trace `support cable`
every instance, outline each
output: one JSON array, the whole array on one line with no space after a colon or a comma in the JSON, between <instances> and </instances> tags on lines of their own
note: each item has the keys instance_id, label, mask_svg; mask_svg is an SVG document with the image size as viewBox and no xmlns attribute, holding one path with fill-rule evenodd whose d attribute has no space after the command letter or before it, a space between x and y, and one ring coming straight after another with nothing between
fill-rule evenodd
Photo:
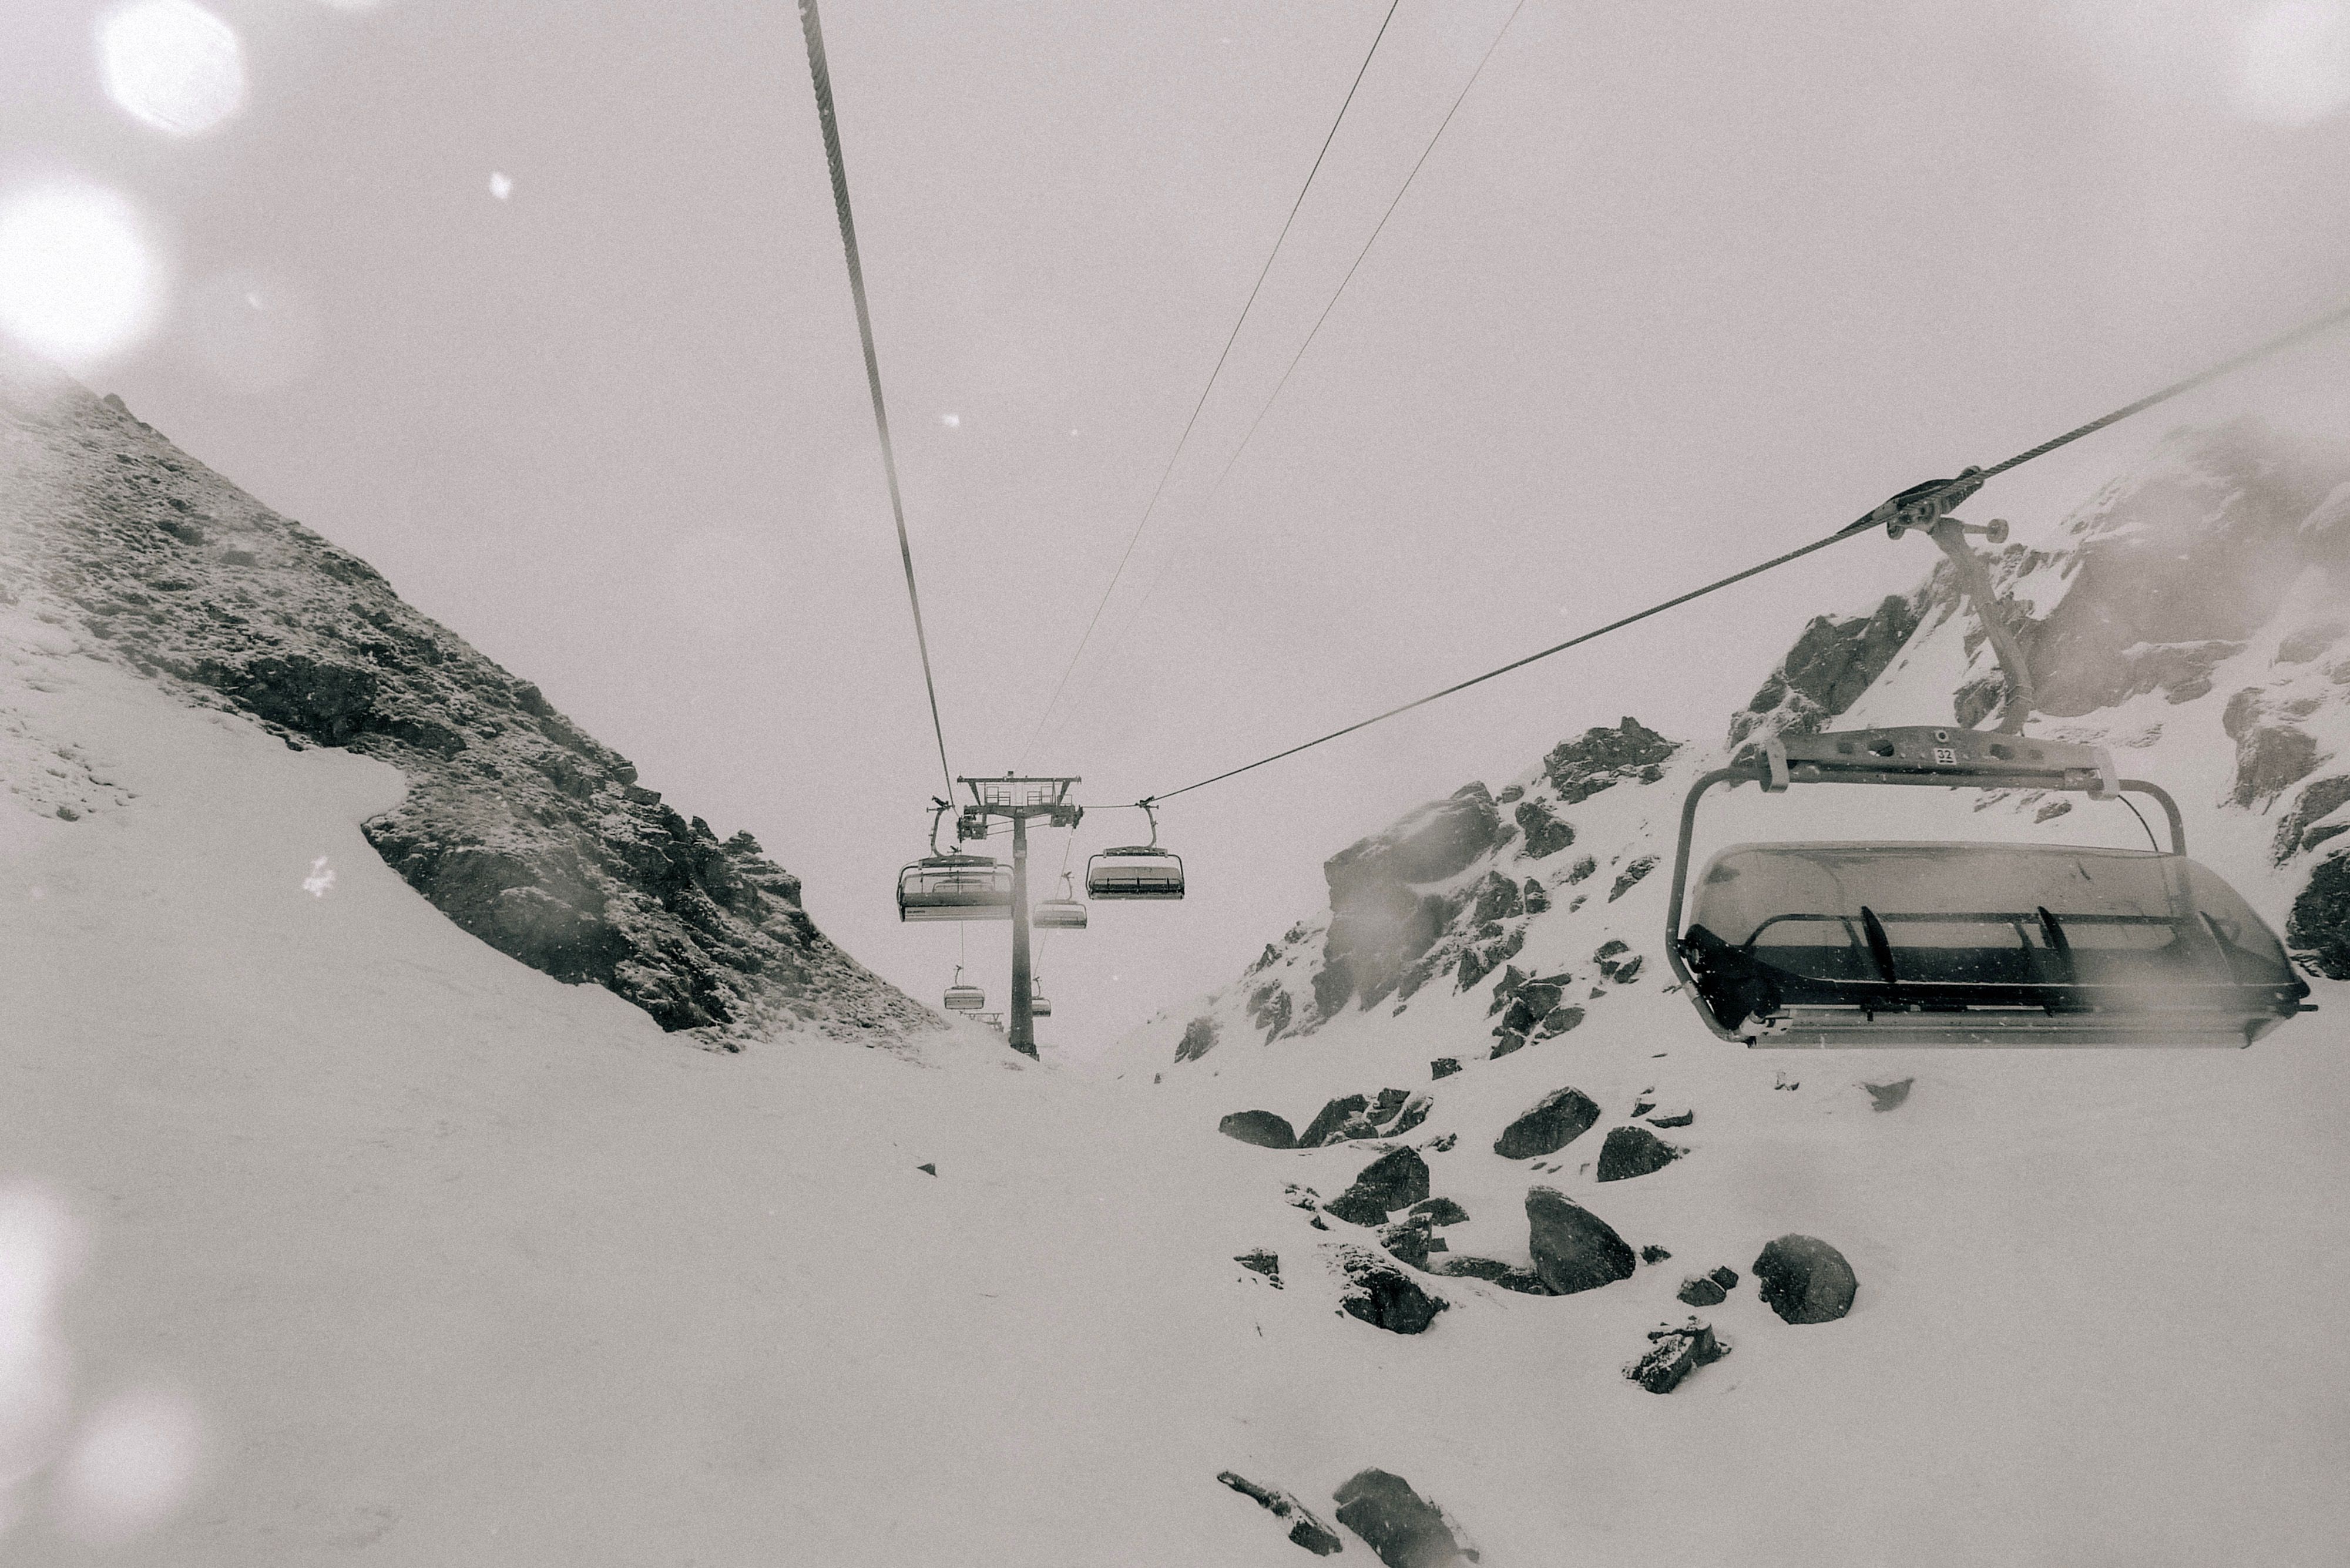
<instances>
[{"instance_id":1,"label":"support cable","mask_svg":"<svg viewBox=\"0 0 2350 1568\"><path fill-rule=\"evenodd\" d=\"M1887 515L1882 505L1825 537L1506 664L1301 743L1177 789L1142 797L1137 805L1149 805L1245 774L1466 690L1690 602L1882 525ZM1902 493L1901 502L1910 506L1928 506L1951 491L1971 492L1988 478L2007 472L2350 320L2350 306L2344 306L2230 358L1987 468L1971 469L1958 477Z\"/></svg>"},{"instance_id":2,"label":"support cable","mask_svg":"<svg viewBox=\"0 0 2350 1568\"><path fill-rule=\"evenodd\" d=\"M1058 703L1158 504L1280 250L1400 1L1392 0L1275 240L1141 514L1121 553L1108 582L1023 753L1032 750Z\"/></svg>"},{"instance_id":3,"label":"support cable","mask_svg":"<svg viewBox=\"0 0 2350 1568\"><path fill-rule=\"evenodd\" d=\"M949 763L899 482L858 250L816 0L799 0L799 10L867 372L879 438L941 765L950 799L955 794L954 775Z\"/></svg>"}]
</instances>

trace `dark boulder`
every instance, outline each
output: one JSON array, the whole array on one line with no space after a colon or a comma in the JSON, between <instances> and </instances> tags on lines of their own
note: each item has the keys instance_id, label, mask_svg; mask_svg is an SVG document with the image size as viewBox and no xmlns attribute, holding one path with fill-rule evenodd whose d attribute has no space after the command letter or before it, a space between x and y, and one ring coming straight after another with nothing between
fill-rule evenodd
<instances>
[{"instance_id":1,"label":"dark boulder","mask_svg":"<svg viewBox=\"0 0 2350 1568\"><path fill-rule=\"evenodd\" d=\"M1839 1319L1849 1312L1856 1293L1856 1278L1846 1259L1835 1247L1816 1238L1790 1233L1768 1243L1752 1265L1764 1303L1790 1324L1819 1324Z\"/></svg>"},{"instance_id":2,"label":"dark boulder","mask_svg":"<svg viewBox=\"0 0 2350 1568\"><path fill-rule=\"evenodd\" d=\"M1535 1272L1554 1293L1569 1294L1600 1287L1631 1276L1637 1267L1632 1248L1604 1220L1548 1187L1532 1188L1525 1201L1530 1229L1530 1247Z\"/></svg>"},{"instance_id":3,"label":"dark boulder","mask_svg":"<svg viewBox=\"0 0 2350 1568\"><path fill-rule=\"evenodd\" d=\"M1277 1288L1280 1283L1280 1272L1277 1253L1268 1249L1259 1248L1235 1256L1234 1261L1245 1269L1268 1278Z\"/></svg>"},{"instance_id":4,"label":"dark boulder","mask_svg":"<svg viewBox=\"0 0 2350 1568\"><path fill-rule=\"evenodd\" d=\"M1221 1119L1218 1129L1222 1135L1248 1144L1275 1149L1295 1148L1297 1141L1293 1128L1285 1119L1271 1112L1252 1109L1228 1114Z\"/></svg>"},{"instance_id":5,"label":"dark boulder","mask_svg":"<svg viewBox=\"0 0 2350 1568\"><path fill-rule=\"evenodd\" d=\"M1644 1127L1626 1126L1611 1129L1605 1139L1598 1162L1596 1179L1603 1182L1631 1179L1659 1171L1688 1151L1663 1140Z\"/></svg>"},{"instance_id":6,"label":"dark boulder","mask_svg":"<svg viewBox=\"0 0 2350 1568\"><path fill-rule=\"evenodd\" d=\"M1575 840L1575 831L1570 824L1555 816L1540 799L1526 799L1517 805L1513 817L1525 836L1525 854L1532 858L1543 858L1571 846Z\"/></svg>"},{"instance_id":7,"label":"dark boulder","mask_svg":"<svg viewBox=\"0 0 2350 1568\"><path fill-rule=\"evenodd\" d=\"M1650 783L1661 776L1661 765L1679 746L1627 715L1617 728L1595 727L1577 739L1559 743L1544 758L1544 772L1565 805L1572 805L1626 779Z\"/></svg>"},{"instance_id":8,"label":"dark boulder","mask_svg":"<svg viewBox=\"0 0 2350 1568\"><path fill-rule=\"evenodd\" d=\"M1530 916L1546 912L1551 906L1550 898L1538 878L1528 877L1523 886L1523 899L1524 911Z\"/></svg>"},{"instance_id":9,"label":"dark boulder","mask_svg":"<svg viewBox=\"0 0 2350 1568\"><path fill-rule=\"evenodd\" d=\"M1476 885L1473 895L1471 918L1480 924L1515 917L1523 912L1523 898L1518 882L1493 870Z\"/></svg>"},{"instance_id":10,"label":"dark boulder","mask_svg":"<svg viewBox=\"0 0 2350 1568\"><path fill-rule=\"evenodd\" d=\"M1449 1304L1443 1298L1430 1294L1391 1262L1363 1248L1342 1244L1336 1250L1336 1266L1344 1280L1340 1306L1347 1314L1393 1334L1412 1334L1422 1333Z\"/></svg>"},{"instance_id":11,"label":"dark boulder","mask_svg":"<svg viewBox=\"0 0 2350 1568\"><path fill-rule=\"evenodd\" d=\"M1579 1006L1568 1005L1553 1009L1543 1016L1537 1025L1537 1038L1550 1038L1571 1031L1586 1021L1585 1010Z\"/></svg>"},{"instance_id":12,"label":"dark boulder","mask_svg":"<svg viewBox=\"0 0 2350 1568\"><path fill-rule=\"evenodd\" d=\"M1466 1222L1469 1217L1465 1210L1453 1199L1444 1197L1430 1197L1412 1205L1410 1210L1414 1215L1425 1215L1431 1224L1440 1227Z\"/></svg>"},{"instance_id":13,"label":"dark boulder","mask_svg":"<svg viewBox=\"0 0 2350 1568\"><path fill-rule=\"evenodd\" d=\"M2236 777L2231 799L2241 806L2274 796L2309 774L2316 767L2321 754L2315 739L2303 731L2286 723L2262 723L2248 728L2238 740Z\"/></svg>"},{"instance_id":14,"label":"dark boulder","mask_svg":"<svg viewBox=\"0 0 2350 1568\"><path fill-rule=\"evenodd\" d=\"M1461 1254L1449 1256L1436 1262L1431 1271L1440 1275L1476 1278L1521 1293L1545 1295L1555 1293L1532 1270L1474 1255Z\"/></svg>"},{"instance_id":15,"label":"dark boulder","mask_svg":"<svg viewBox=\"0 0 2350 1568\"><path fill-rule=\"evenodd\" d=\"M1600 1108L1590 1097L1571 1086L1552 1092L1506 1127L1493 1146L1495 1153L1508 1159L1530 1158L1555 1153L1590 1128L1600 1118Z\"/></svg>"},{"instance_id":16,"label":"dark boulder","mask_svg":"<svg viewBox=\"0 0 2350 1568\"><path fill-rule=\"evenodd\" d=\"M1653 1394L1669 1394L1698 1368L1724 1357L1731 1347L1718 1340L1711 1327L1693 1316L1682 1327L1664 1327L1649 1333L1650 1349L1624 1368L1625 1376Z\"/></svg>"},{"instance_id":17,"label":"dark boulder","mask_svg":"<svg viewBox=\"0 0 2350 1568\"><path fill-rule=\"evenodd\" d=\"M1619 940L1610 940L1594 951L1593 961L1603 979L1610 983L1629 983L1636 980L1641 969L1643 955L1629 952L1628 943Z\"/></svg>"},{"instance_id":18,"label":"dark boulder","mask_svg":"<svg viewBox=\"0 0 2350 1568\"><path fill-rule=\"evenodd\" d=\"M1374 1198L1388 1211L1408 1208L1430 1197L1430 1171L1425 1160L1416 1149L1401 1147L1378 1157L1361 1170L1348 1190Z\"/></svg>"},{"instance_id":19,"label":"dark boulder","mask_svg":"<svg viewBox=\"0 0 2350 1568\"><path fill-rule=\"evenodd\" d=\"M1740 1274L1727 1265L1721 1265L1710 1272L1707 1277L1726 1292L1734 1289L1740 1282Z\"/></svg>"},{"instance_id":20,"label":"dark boulder","mask_svg":"<svg viewBox=\"0 0 2350 1568\"><path fill-rule=\"evenodd\" d=\"M1694 1116L1692 1110L1679 1109L1670 1113L1650 1116L1645 1118L1649 1126L1659 1128L1677 1128L1693 1125Z\"/></svg>"},{"instance_id":21,"label":"dark boulder","mask_svg":"<svg viewBox=\"0 0 2350 1568\"><path fill-rule=\"evenodd\" d=\"M1403 1478L1378 1469L1367 1469L1340 1485L1335 1495L1338 1520L1363 1539L1387 1568L1446 1568L1458 1562L1479 1562L1479 1552L1462 1539L1457 1526L1437 1505L1419 1496Z\"/></svg>"},{"instance_id":22,"label":"dark boulder","mask_svg":"<svg viewBox=\"0 0 2350 1568\"><path fill-rule=\"evenodd\" d=\"M1461 1064L1456 1057L1440 1057L1432 1060L1430 1064L1430 1079L1440 1079L1461 1072Z\"/></svg>"},{"instance_id":23,"label":"dark boulder","mask_svg":"<svg viewBox=\"0 0 2350 1568\"><path fill-rule=\"evenodd\" d=\"M1283 1490L1262 1487L1230 1470L1218 1472L1218 1481L1256 1501L1277 1519L1289 1523L1288 1541L1319 1555L1329 1555L1343 1551L1343 1540L1314 1515L1295 1496Z\"/></svg>"},{"instance_id":24,"label":"dark boulder","mask_svg":"<svg viewBox=\"0 0 2350 1568\"><path fill-rule=\"evenodd\" d=\"M1394 1258L1409 1266L1424 1272L1428 1270L1432 1237L1432 1226L1425 1217L1410 1216L1402 1220L1382 1227L1378 1233L1379 1242Z\"/></svg>"},{"instance_id":25,"label":"dark boulder","mask_svg":"<svg viewBox=\"0 0 2350 1568\"><path fill-rule=\"evenodd\" d=\"M1672 1254L1663 1247L1654 1244L1646 1244L1639 1250L1639 1259L1643 1263L1653 1264L1669 1260Z\"/></svg>"},{"instance_id":26,"label":"dark boulder","mask_svg":"<svg viewBox=\"0 0 2350 1568\"><path fill-rule=\"evenodd\" d=\"M1627 864L1617 878L1608 895L1609 903L1618 899L1656 868L1659 860L1653 856L1642 856Z\"/></svg>"},{"instance_id":27,"label":"dark boulder","mask_svg":"<svg viewBox=\"0 0 2350 1568\"><path fill-rule=\"evenodd\" d=\"M1350 1117L1366 1111L1368 1104L1367 1096L1358 1094L1330 1099L1297 1139L1296 1146L1302 1147L1318 1147L1332 1140Z\"/></svg>"},{"instance_id":28,"label":"dark boulder","mask_svg":"<svg viewBox=\"0 0 2350 1568\"><path fill-rule=\"evenodd\" d=\"M1597 863L1595 857L1586 855L1575 861L1569 869L1566 878L1567 885L1578 884L1595 874L1597 869Z\"/></svg>"},{"instance_id":29,"label":"dark boulder","mask_svg":"<svg viewBox=\"0 0 2350 1568\"><path fill-rule=\"evenodd\" d=\"M1727 1291L1723 1285L1710 1276L1694 1276L1684 1279L1676 1293L1679 1300L1690 1306L1706 1307L1719 1304L1727 1298Z\"/></svg>"}]
</instances>

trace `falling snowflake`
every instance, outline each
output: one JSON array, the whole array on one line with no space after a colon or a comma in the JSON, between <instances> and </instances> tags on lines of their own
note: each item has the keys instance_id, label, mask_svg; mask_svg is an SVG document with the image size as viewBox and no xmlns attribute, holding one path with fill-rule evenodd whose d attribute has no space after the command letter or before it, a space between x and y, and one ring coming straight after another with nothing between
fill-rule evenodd
<instances>
[{"instance_id":1,"label":"falling snowflake","mask_svg":"<svg viewBox=\"0 0 2350 1568\"><path fill-rule=\"evenodd\" d=\"M488 188L494 198L502 201L509 200L514 188L514 181L503 171L493 171L489 178Z\"/></svg>"},{"instance_id":2,"label":"falling snowflake","mask_svg":"<svg viewBox=\"0 0 2350 1568\"><path fill-rule=\"evenodd\" d=\"M336 872L328 867L328 857L320 856L312 862L310 872L302 884L303 889L316 898L323 898L336 883Z\"/></svg>"},{"instance_id":3,"label":"falling snowflake","mask_svg":"<svg viewBox=\"0 0 2350 1568\"><path fill-rule=\"evenodd\" d=\"M961 420L959 413L942 413L940 417L941 423L947 428L952 429L960 427Z\"/></svg>"}]
</instances>

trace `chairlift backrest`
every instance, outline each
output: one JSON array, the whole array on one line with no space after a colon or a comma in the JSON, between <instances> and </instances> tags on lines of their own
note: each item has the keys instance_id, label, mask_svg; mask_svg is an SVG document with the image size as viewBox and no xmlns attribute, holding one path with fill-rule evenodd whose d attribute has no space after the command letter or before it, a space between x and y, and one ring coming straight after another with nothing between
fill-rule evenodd
<instances>
[{"instance_id":1,"label":"chairlift backrest","mask_svg":"<svg viewBox=\"0 0 2350 1568\"><path fill-rule=\"evenodd\" d=\"M1089 857L1086 881L1088 896L1095 899L1180 899L1185 895L1184 873L1181 859L1172 852L1149 846L1110 848Z\"/></svg>"},{"instance_id":2,"label":"chairlift backrest","mask_svg":"<svg viewBox=\"0 0 2350 1568\"><path fill-rule=\"evenodd\" d=\"M959 855L928 857L901 869L897 897L902 920L938 920L1010 919L1012 911L1012 868L988 857Z\"/></svg>"}]
</instances>

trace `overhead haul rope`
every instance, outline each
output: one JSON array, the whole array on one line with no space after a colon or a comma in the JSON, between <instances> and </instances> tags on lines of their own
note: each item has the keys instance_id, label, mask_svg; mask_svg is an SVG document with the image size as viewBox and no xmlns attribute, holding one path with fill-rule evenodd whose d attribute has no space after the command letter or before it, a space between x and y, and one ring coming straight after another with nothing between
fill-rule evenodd
<instances>
[{"instance_id":1,"label":"overhead haul rope","mask_svg":"<svg viewBox=\"0 0 2350 1568\"><path fill-rule=\"evenodd\" d=\"M1108 582L1023 753L1032 751L1060 700L1159 500L1230 353L1342 122L1400 0L1392 0L1273 245L1141 514L1121 553Z\"/></svg>"},{"instance_id":2,"label":"overhead haul rope","mask_svg":"<svg viewBox=\"0 0 2350 1568\"><path fill-rule=\"evenodd\" d=\"M1882 525L1887 513L1880 506L1825 537L1464 680L1304 742L1174 790L1146 796L1135 804L1147 806L1250 772L1430 703L1690 602ZM1905 504L1923 506L1956 489L1970 492L1980 483L2303 341L2350 319L2350 306L2344 306L2221 362L1987 468L1969 470L1960 476L1902 496Z\"/></svg>"},{"instance_id":3,"label":"overhead haul rope","mask_svg":"<svg viewBox=\"0 0 2350 1568\"><path fill-rule=\"evenodd\" d=\"M816 0L799 0L799 10L860 337L890 501L941 769L950 799L955 794L954 776L949 763L901 497L855 230Z\"/></svg>"},{"instance_id":4,"label":"overhead haul rope","mask_svg":"<svg viewBox=\"0 0 2350 1568\"><path fill-rule=\"evenodd\" d=\"M1400 202L1501 42L1523 9L1525 0L1518 0L1442 119L1305 338L1208 492L1210 500L1217 493L1263 421L1386 224ZM1118 646L1141 615L1141 604L1137 605L1107 657L1114 659ZM1157 575L1141 596L1146 602L1159 585ZM1045 722L1040 720L1037 735L1031 738L1031 748L1045 731ZM1065 716L1062 726L1065 731L1070 720Z\"/></svg>"}]
</instances>

